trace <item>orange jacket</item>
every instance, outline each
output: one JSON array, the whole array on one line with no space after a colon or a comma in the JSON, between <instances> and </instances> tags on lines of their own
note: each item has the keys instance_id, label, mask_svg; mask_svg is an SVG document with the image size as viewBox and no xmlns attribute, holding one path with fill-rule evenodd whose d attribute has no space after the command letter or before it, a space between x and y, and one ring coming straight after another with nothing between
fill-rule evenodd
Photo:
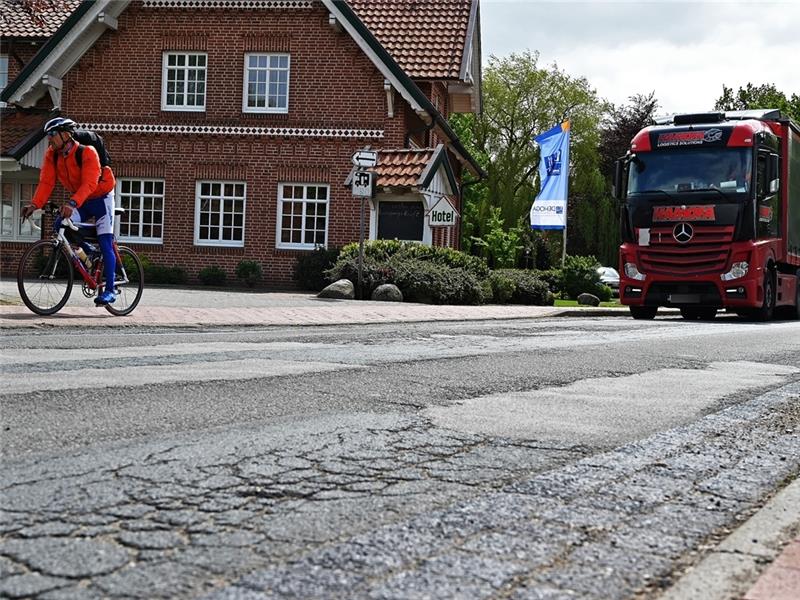
<instances>
[{"instance_id":1,"label":"orange jacket","mask_svg":"<svg viewBox=\"0 0 800 600\"><path fill-rule=\"evenodd\" d=\"M56 178L70 192L71 198L79 207L89 198L102 197L115 188L115 179L110 167L106 166L101 169L99 158L96 150L91 146L83 146L82 155L82 167L78 165L75 155L79 145L75 142L65 157L63 154L56 159L52 148L48 147L41 167L39 183L31 203L38 208L42 208L48 200L55 186Z\"/></svg>"}]
</instances>

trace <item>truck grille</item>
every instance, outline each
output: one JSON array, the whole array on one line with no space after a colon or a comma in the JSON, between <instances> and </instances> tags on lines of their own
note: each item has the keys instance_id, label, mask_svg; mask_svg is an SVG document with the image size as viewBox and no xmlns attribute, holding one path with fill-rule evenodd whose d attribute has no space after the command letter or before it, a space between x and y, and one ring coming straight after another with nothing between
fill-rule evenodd
<instances>
[{"instance_id":1,"label":"truck grille","mask_svg":"<svg viewBox=\"0 0 800 600\"><path fill-rule=\"evenodd\" d=\"M640 247L640 258L643 272L683 275L719 272L728 264L729 245L733 240L734 226L716 226L694 225L694 236L687 244L680 244L673 237L674 224L668 226L652 227L650 235L650 246Z\"/></svg>"}]
</instances>

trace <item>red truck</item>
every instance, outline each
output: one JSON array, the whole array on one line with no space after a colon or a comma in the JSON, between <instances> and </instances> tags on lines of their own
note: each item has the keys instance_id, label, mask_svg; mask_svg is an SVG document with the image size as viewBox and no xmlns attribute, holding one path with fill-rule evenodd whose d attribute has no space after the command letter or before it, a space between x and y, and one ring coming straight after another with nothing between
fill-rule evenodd
<instances>
[{"instance_id":1,"label":"red truck","mask_svg":"<svg viewBox=\"0 0 800 600\"><path fill-rule=\"evenodd\" d=\"M660 306L678 308L685 319L712 319L721 308L755 320L770 320L774 315L800 319L800 127L775 109L676 115L656 121L656 125L644 128L633 138L629 152L615 164L614 195L621 201L620 298L635 319L653 319Z\"/></svg>"}]
</instances>

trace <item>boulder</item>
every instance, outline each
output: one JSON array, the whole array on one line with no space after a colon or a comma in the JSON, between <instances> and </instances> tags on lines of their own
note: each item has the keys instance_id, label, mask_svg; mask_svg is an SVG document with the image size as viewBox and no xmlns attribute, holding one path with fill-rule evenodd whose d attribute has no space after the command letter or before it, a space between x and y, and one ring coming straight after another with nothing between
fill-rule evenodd
<instances>
[{"instance_id":1,"label":"boulder","mask_svg":"<svg viewBox=\"0 0 800 600\"><path fill-rule=\"evenodd\" d=\"M318 295L319 298L348 299L355 299L355 291L353 283L347 279L341 279L332 283L323 289Z\"/></svg>"},{"instance_id":2,"label":"boulder","mask_svg":"<svg viewBox=\"0 0 800 600\"><path fill-rule=\"evenodd\" d=\"M596 307L600 305L600 300L597 296L587 293L583 293L578 296L577 301L579 305L591 306Z\"/></svg>"},{"instance_id":3,"label":"boulder","mask_svg":"<svg viewBox=\"0 0 800 600\"><path fill-rule=\"evenodd\" d=\"M403 302L403 296L401 291L395 284L382 284L375 289L370 298L375 301Z\"/></svg>"}]
</instances>

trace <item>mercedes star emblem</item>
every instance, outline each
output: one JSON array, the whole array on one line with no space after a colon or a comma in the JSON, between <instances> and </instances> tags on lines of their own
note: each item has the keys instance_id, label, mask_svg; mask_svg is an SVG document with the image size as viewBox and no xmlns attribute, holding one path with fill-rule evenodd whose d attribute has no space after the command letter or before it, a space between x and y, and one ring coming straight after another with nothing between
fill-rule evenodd
<instances>
[{"instance_id":1,"label":"mercedes star emblem","mask_svg":"<svg viewBox=\"0 0 800 600\"><path fill-rule=\"evenodd\" d=\"M684 244L688 243L693 237L693 227L689 223L681 222L676 225L673 230L673 236L675 240L679 243Z\"/></svg>"}]
</instances>

